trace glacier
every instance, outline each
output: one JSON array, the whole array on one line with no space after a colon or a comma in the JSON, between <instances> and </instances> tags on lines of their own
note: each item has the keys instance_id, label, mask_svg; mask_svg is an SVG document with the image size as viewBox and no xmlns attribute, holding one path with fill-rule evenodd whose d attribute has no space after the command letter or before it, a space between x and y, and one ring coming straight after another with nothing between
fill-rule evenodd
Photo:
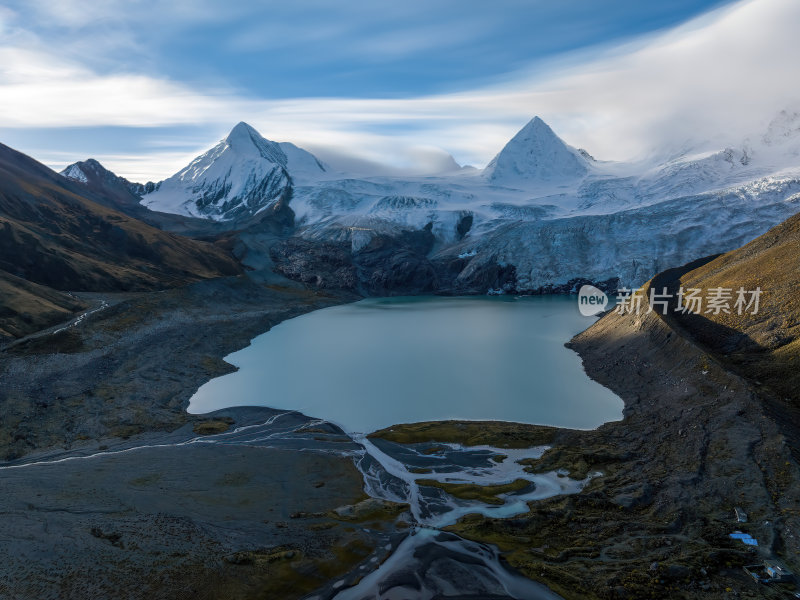
<instances>
[{"instance_id":1,"label":"glacier","mask_svg":"<svg viewBox=\"0 0 800 600\"><path fill-rule=\"evenodd\" d=\"M578 280L628 287L638 286L660 270L739 247L800 210L800 112L780 112L763 134L742 141L739 145L711 151L688 150L666 159L631 162L602 161L565 143L543 120L536 116L511 139L483 170L465 169L424 176L357 176L331 169L311 153L287 142L271 142L246 123L237 124L226 138L171 177L142 191L141 204L152 210L196 217L223 224L230 230L283 203L290 207L293 223L290 240L275 240L269 265L285 275L318 285L353 287L366 295L427 291L458 293L571 291ZM70 167L61 174L79 180L81 173Z\"/></svg>"}]
</instances>

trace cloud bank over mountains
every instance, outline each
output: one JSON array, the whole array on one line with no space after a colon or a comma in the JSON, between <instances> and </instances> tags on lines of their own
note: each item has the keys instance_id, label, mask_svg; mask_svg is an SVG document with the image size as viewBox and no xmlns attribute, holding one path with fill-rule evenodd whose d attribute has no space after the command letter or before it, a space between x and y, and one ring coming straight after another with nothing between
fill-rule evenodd
<instances>
[{"instance_id":1,"label":"cloud bank over mountains","mask_svg":"<svg viewBox=\"0 0 800 600\"><path fill-rule=\"evenodd\" d=\"M19 24L18 14L6 8L0 14L0 134L21 137L26 129L101 128L152 129L152 140L125 152L98 153L113 170L132 179L158 179L171 172L200 150L210 135L223 135L231 123L244 119L275 140L290 141L314 152L325 160L385 163L396 169L424 172L431 162L446 162L448 152L461 164L485 165L508 138L535 114L543 116L572 146L583 147L600 159L623 159L731 144L763 128L779 110L800 105L796 82L786 77L800 62L800 46L794 41L800 18L800 4L792 0L745 0L724 6L671 29L578 51L559 54L530 66L513 64L487 84L451 91L398 98L372 97L309 97L273 98L244 91L233 85L165 76L147 68L149 57L113 70L85 57L109 40L94 39L95 46L66 52ZM195 133L183 146L164 147L160 128L186 127ZM56 167L71 161L55 148L43 153L16 143ZM125 20L110 6L98 18ZM77 15L70 24L77 32L87 25ZM131 38L132 51L140 50Z\"/></svg>"}]
</instances>

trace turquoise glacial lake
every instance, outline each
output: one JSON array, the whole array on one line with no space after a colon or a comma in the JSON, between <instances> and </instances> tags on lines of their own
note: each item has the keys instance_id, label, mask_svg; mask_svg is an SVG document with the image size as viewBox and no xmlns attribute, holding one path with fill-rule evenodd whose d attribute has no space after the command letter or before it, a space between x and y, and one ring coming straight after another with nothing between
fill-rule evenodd
<instances>
[{"instance_id":1,"label":"turquoise glacial lake","mask_svg":"<svg viewBox=\"0 0 800 600\"><path fill-rule=\"evenodd\" d=\"M260 406L297 411L338 424L347 431L366 433L398 423L448 419L499 420L587 429L622 418L622 399L586 376L579 356L563 345L595 320L579 314L576 297L550 296L513 298L502 297L413 297L370 299L320 310L284 322L252 340L251 345L224 358L239 371L214 379L199 388L189 404L190 413L203 413L234 406Z\"/></svg>"}]
</instances>

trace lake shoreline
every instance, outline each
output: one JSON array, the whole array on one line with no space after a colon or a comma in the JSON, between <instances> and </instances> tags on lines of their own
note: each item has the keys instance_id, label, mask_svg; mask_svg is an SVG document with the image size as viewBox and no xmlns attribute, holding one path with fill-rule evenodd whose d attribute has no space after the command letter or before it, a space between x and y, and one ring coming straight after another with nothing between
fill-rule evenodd
<instances>
[{"instance_id":1,"label":"lake shoreline","mask_svg":"<svg viewBox=\"0 0 800 600\"><path fill-rule=\"evenodd\" d=\"M188 412L198 414L234 405L263 406L301 412L337 424L350 433L368 433L397 424L441 420L494 420L585 429L622 418L623 400L587 376L578 355L563 344L595 319L580 315L573 296L519 298L415 296L365 299L350 304L330 307L290 319L254 338L247 347L223 358L238 370L203 384L191 398Z\"/></svg>"},{"instance_id":2,"label":"lake shoreline","mask_svg":"<svg viewBox=\"0 0 800 600\"><path fill-rule=\"evenodd\" d=\"M800 491L800 475L780 428L753 384L731 373L656 315L619 315L610 312L568 344L581 355L587 374L616 392L625 402L624 419L589 431L559 430L542 458L529 466L537 472L562 468L576 478L592 469L604 472L579 494L530 503L531 512L512 519L465 518L449 529L468 539L499 545L511 566L569 599L634 598L718 598L735 591L739 598L782 598L787 590L755 584L740 567L770 557L785 561L796 572L800 523L795 499ZM758 549L749 548L728 537L735 530L747 531L760 541ZM738 505L749 514L750 523L737 523L733 511Z\"/></svg>"},{"instance_id":3,"label":"lake shoreline","mask_svg":"<svg viewBox=\"0 0 800 600\"><path fill-rule=\"evenodd\" d=\"M178 289L113 298L111 306L58 333L42 332L0 350L0 400L6 411L0 425L0 477L7 492L0 503L4 518L1 533L10 557L0 571L0 597L72 598L101 597L169 599L190 592L195 598L244 597L253 587L286 599L326 585L335 577L344 577L371 556L386 558L386 546L405 534L395 527L396 508L373 509L363 516L369 531L353 527L362 517L357 506L365 499L363 479L351 456L360 449L340 431L297 413L247 406L195 416L185 412L193 391L206 380L232 370L222 357L247 345L252 338L282 321L319 308L358 300L351 293L315 293L298 286L263 286L241 277L202 282ZM208 445L216 436L234 436L238 427L260 434L228 445ZM260 439L277 437L287 449L264 447ZM353 504L356 517L340 517L335 510ZM315 575L299 581L291 563Z\"/></svg>"},{"instance_id":4,"label":"lake shoreline","mask_svg":"<svg viewBox=\"0 0 800 600\"><path fill-rule=\"evenodd\" d=\"M315 293L298 286L263 286L243 277L207 281L161 292L125 295L108 308L57 334L42 334L5 346L0 353L0 379L7 383L0 392L6 414L0 426L0 460L16 460L41 449L58 448L96 447L116 438L130 438L150 432L168 432L201 419L187 412L190 396L204 382L234 370L222 357L248 345L251 339L284 320L321 308L360 299L349 293Z\"/></svg>"},{"instance_id":5,"label":"lake shoreline","mask_svg":"<svg viewBox=\"0 0 800 600\"><path fill-rule=\"evenodd\" d=\"M25 415L19 422L5 418L0 428L6 460L0 466L4 479L20 491L0 501L0 509L8 514L6 538L15 540L13 530L33 518L45 519L47 526L11 543L16 557L37 552L38 559L16 561L6 567L0 591L11 595L31 592L23 581L43 581L35 595L66 597L115 591L125 598L142 584L153 598L168 598L187 586L198 592L234 593L250 586L288 585L281 597L291 598L292 569L270 570L269 583L258 573L275 557L256 546L258 538L210 534L195 552L192 531L230 530L223 507L198 517L168 508L166 514L179 520L167 528L145 507L165 493L159 482L168 480L170 493L196 495L196 474L183 462L205 446L186 442L204 435L228 435L239 427L252 428L264 418L284 413L307 424L302 434L306 448L333 442L332 449L346 451L351 441L334 427L314 425L314 418L265 408L238 407L197 415L186 413L190 395L201 383L232 369L221 358L280 322L315 309L359 300L350 294L322 294L295 287L263 287L243 277L205 282L166 292L127 295L110 299L109 307L58 333L44 331L2 349L1 378L14 383L1 392L10 417ZM245 521L233 531L261 530L261 539L283 540L287 553L310 553L309 565L357 582L356 567L372 557L380 564L387 548L406 535L394 509L368 513L369 534L349 535L347 519L324 517L341 504L364 498L364 483L351 458L344 457L326 469L341 473L339 489L329 490L323 479L313 483L313 494L327 511L309 510L304 494L274 500L285 521ZM245 492L263 468L264 456L280 472L290 473L313 466L315 452L292 452L297 463L290 467L286 453L244 446L236 456L263 456L239 462L231 473L219 465L208 473L205 494L230 496L228 485ZM96 578L70 578L69 573L88 571L109 560L119 565ZM80 552L73 552L47 533L48 528L68 530ZM138 574L167 547L173 558L158 559L158 580ZM134 469L128 457L147 452L147 461ZM86 481L78 490L65 483L51 484L62 479ZM99 495L111 506L123 506L122 511L95 506ZM319 557L335 555L336 569ZM40 553L49 546L59 550L45 558ZM22 496L40 498L25 508ZM214 587L210 582L219 580L227 583ZM97 476L97 468L111 475ZM320 539L309 545L309 536ZM40 470L49 476L34 476Z\"/></svg>"},{"instance_id":6,"label":"lake shoreline","mask_svg":"<svg viewBox=\"0 0 800 600\"><path fill-rule=\"evenodd\" d=\"M768 548L785 542L780 531L787 518L771 498L775 491L758 466L777 461L767 457L779 440L779 430L752 402L753 387L714 364L703 363L703 353L650 317L637 321L609 314L570 343L582 357L587 374L619 394L625 402L624 420L587 430L548 429L550 451L528 468L539 472L565 468L576 478L593 468L605 472L580 494L534 502L529 514L510 519L465 518L451 529L463 537L498 544L510 566L568 598L630 597L685 588L684 598L713 598L732 583L742 592L762 593L743 578L739 565L753 556L728 540L733 503L742 503L759 521L768 520L774 525L752 529ZM284 320L315 309L358 300L350 294L321 294L298 288L266 288L238 278L206 282L178 290L137 296L105 310L46 343L34 339L3 351L1 378L15 383L4 391L8 415L0 429L6 460L22 461L78 449L89 452L118 444L156 443L169 439L180 427L195 427L224 417L229 428L248 421L254 409L238 408L207 416L186 413L192 390L211 378L232 370L221 357L247 345L252 338ZM204 559L203 574L229 570L218 558ZM538 437L537 427L497 422L499 431L522 427ZM622 543L637 548L634 557L615 549ZM741 432L742 440L729 447L728 432ZM758 461L746 456L743 446L756 448ZM472 444L482 438L466 435L464 441ZM349 493L364 493L354 484ZM659 540L641 547L644 539ZM620 526L631 531L621 536Z\"/></svg>"}]
</instances>

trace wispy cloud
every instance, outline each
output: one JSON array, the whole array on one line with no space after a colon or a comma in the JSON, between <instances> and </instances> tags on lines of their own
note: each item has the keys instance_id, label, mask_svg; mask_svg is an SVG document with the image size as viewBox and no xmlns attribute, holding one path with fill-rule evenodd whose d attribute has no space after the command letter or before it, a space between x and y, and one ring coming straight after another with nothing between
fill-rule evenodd
<instances>
[{"instance_id":1,"label":"wispy cloud","mask_svg":"<svg viewBox=\"0 0 800 600\"><path fill-rule=\"evenodd\" d=\"M761 128L775 112L800 100L794 74L800 61L800 47L795 40L800 17L800 4L793 0L745 0L671 30L637 39L628 44L575 54L544 67L510 73L493 85L464 91L397 99L375 98L304 98L273 100L246 94L231 86L203 89L165 77L128 73L105 73L45 45L0 44L0 128L105 126L146 127L201 123L220 137L236 122L245 119L269 137L330 153L333 147L361 159L388 162L410 168L429 159L431 147L445 149L460 162L484 165L525 122L538 113L567 141L602 158L627 158L691 143L732 143ZM161 178L178 162L178 157L172 149L169 154L142 161L114 152L114 164L124 175L144 174L144 165L153 170L147 178ZM402 52L416 41L399 36L383 38L384 52ZM459 35L471 35L468 23ZM195 148L186 148L185 163Z\"/></svg>"}]
</instances>

